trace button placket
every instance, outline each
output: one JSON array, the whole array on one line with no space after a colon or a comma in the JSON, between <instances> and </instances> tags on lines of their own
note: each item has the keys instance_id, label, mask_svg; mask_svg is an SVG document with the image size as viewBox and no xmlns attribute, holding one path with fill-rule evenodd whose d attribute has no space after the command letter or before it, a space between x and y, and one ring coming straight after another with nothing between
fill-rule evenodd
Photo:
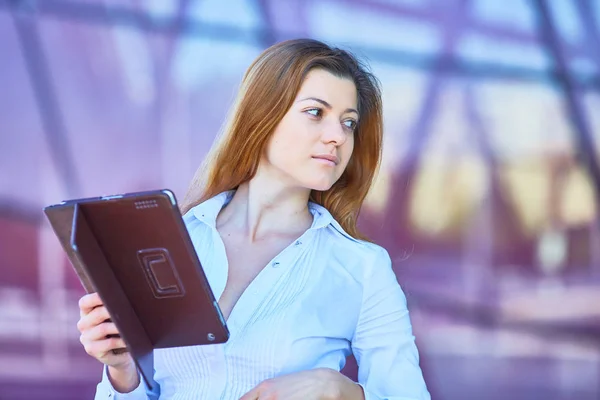
<instances>
[{"instance_id":1,"label":"button placket","mask_svg":"<svg viewBox=\"0 0 600 400\"><path fill-rule=\"evenodd\" d=\"M270 291L285 271L283 268L272 267L276 262L278 266L284 266L278 261L273 261L267 265L273 268L265 268L258 274L242 294L233 308L231 312L227 323L230 327L230 331L232 335L236 335L243 330L248 322L257 311L264 299L268 296ZM282 259L279 255L277 258Z\"/></svg>"},{"instance_id":2,"label":"button placket","mask_svg":"<svg viewBox=\"0 0 600 400\"><path fill-rule=\"evenodd\" d=\"M305 245L315 233L310 230L294 242L267 265L269 267L259 273L251 283L246 292L242 293L240 298L232 310L228 320L228 324L231 332L235 335L243 329L253 313L255 313L261 302L268 294L268 288L272 288L273 286L286 271L288 267L292 267L295 261L301 252L306 249Z\"/></svg>"},{"instance_id":3,"label":"button placket","mask_svg":"<svg viewBox=\"0 0 600 400\"><path fill-rule=\"evenodd\" d=\"M283 266L283 264L279 260L283 257L287 257L288 260L291 257L289 256L294 257L296 253L300 247L303 243L302 240L299 239L294 242L293 247L294 248L289 248L285 250L278 256L276 260L273 260L270 264L272 268L279 268Z\"/></svg>"}]
</instances>

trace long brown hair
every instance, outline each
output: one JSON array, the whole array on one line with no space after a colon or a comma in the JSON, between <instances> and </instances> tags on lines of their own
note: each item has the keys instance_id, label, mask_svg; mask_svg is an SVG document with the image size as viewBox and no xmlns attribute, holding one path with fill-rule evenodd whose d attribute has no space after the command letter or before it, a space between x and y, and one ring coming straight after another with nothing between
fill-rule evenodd
<instances>
[{"instance_id":1,"label":"long brown hair","mask_svg":"<svg viewBox=\"0 0 600 400\"><path fill-rule=\"evenodd\" d=\"M244 75L239 92L223 130L195 175L181 206L183 214L200 203L224 191L235 189L241 184L253 178L271 135L291 106L308 72L315 68L323 69L339 77L352 80L357 88L359 120L355 132L355 147L351 158L345 170L337 182L327 191L311 191L310 199L328 209L345 231L356 238L365 238L358 231L356 225L360 209L371 185L380 163L383 131L381 93L379 82L367 68L349 52L329 46L319 41L308 39L299 39L280 42L267 49L256 58Z\"/></svg>"}]
</instances>

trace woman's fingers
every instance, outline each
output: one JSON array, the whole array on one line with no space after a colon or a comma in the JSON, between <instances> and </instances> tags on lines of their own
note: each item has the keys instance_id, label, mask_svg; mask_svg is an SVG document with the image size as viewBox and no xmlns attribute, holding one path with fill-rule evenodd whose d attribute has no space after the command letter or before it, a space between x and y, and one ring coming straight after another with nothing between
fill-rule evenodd
<instances>
[{"instance_id":1,"label":"woman's fingers","mask_svg":"<svg viewBox=\"0 0 600 400\"><path fill-rule=\"evenodd\" d=\"M78 330L82 333L87 330L95 327L103 323L110 318L110 316L105 306L98 306L89 312L81 317L77 324Z\"/></svg>"},{"instance_id":2,"label":"woman's fingers","mask_svg":"<svg viewBox=\"0 0 600 400\"><path fill-rule=\"evenodd\" d=\"M104 358L107 354L109 352L116 349L126 348L126 345L123 339L116 335L119 333L114 323L110 322L105 322L84 331L80 337L80 341L84 347L85 351L90 355L98 359Z\"/></svg>"},{"instance_id":3,"label":"woman's fingers","mask_svg":"<svg viewBox=\"0 0 600 400\"><path fill-rule=\"evenodd\" d=\"M100 360L113 350L126 347L126 345L122 338L116 337L111 338L106 339L83 343L85 351L91 356L95 358Z\"/></svg>"},{"instance_id":4,"label":"woman's fingers","mask_svg":"<svg viewBox=\"0 0 600 400\"><path fill-rule=\"evenodd\" d=\"M107 365L120 368L131 365L133 361L130 354L126 351L115 352L114 350L123 349L127 349L125 342L119 335L116 325L110 321L110 316L102 301L97 293L92 293L84 296L79 300L80 319L76 325L81 334L80 340L87 354L95 358L99 361Z\"/></svg>"},{"instance_id":5,"label":"woman's fingers","mask_svg":"<svg viewBox=\"0 0 600 400\"><path fill-rule=\"evenodd\" d=\"M106 322L83 331L79 340L84 344L87 342L98 341L103 340L110 335L120 335L114 323L110 322Z\"/></svg>"},{"instance_id":6,"label":"woman's fingers","mask_svg":"<svg viewBox=\"0 0 600 400\"><path fill-rule=\"evenodd\" d=\"M80 316L82 317L90 313L94 309L99 306L104 305L98 293L91 293L85 295L80 298L79 302Z\"/></svg>"}]
</instances>

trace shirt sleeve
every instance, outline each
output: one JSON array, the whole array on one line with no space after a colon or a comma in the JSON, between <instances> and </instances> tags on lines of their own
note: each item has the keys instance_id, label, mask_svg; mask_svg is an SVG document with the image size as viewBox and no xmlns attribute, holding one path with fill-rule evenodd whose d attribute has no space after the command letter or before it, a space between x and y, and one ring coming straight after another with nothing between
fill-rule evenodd
<instances>
[{"instance_id":1,"label":"shirt sleeve","mask_svg":"<svg viewBox=\"0 0 600 400\"><path fill-rule=\"evenodd\" d=\"M356 330L352 340L352 349L358 365L358 384L362 386L366 400L429 400L430 398L419 364L419 356L412 330L405 296L392 269L390 257L385 249L380 248L371 265L367 265L365 273L362 304Z\"/></svg>"},{"instance_id":2,"label":"shirt sleeve","mask_svg":"<svg viewBox=\"0 0 600 400\"><path fill-rule=\"evenodd\" d=\"M153 400L158 399L158 393L150 391L140 375L140 384L133 391L126 393L117 392L110 382L108 375L108 367L104 365L101 383L98 384L95 396L95 400Z\"/></svg>"}]
</instances>

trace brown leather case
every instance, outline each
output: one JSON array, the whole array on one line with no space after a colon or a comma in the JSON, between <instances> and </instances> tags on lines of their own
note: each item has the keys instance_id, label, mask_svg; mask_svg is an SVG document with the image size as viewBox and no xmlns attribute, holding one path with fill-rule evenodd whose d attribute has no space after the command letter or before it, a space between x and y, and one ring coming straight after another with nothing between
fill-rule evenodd
<instances>
[{"instance_id":1,"label":"brown leather case","mask_svg":"<svg viewBox=\"0 0 600 400\"><path fill-rule=\"evenodd\" d=\"M173 192L162 190L96 198L75 200L44 208L45 212L87 292L97 291L122 336L141 374L150 388L154 387L152 349L159 348L224 343L230 335L217 302L211 290L181 216Z\"/></svg>"}]
</instances>

